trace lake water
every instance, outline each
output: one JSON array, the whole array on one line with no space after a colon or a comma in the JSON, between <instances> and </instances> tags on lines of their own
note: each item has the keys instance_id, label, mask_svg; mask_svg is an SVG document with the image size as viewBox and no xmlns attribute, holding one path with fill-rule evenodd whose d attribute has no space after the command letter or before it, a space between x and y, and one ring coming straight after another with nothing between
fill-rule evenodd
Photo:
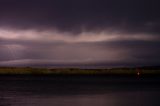
<instances>
[{"instance_id":1,"label":"lake water","mask_svg":"<svg viewBox=\"0 0 160 106\"><path fill-rule=\"evenodd\" d=\"M143 78L137 77L115 77L109 76L111 77L99 76L0 76L0 106L160 106L160 78L156 77L152 78L148 77Z\"/></svg>"}]
</instances>

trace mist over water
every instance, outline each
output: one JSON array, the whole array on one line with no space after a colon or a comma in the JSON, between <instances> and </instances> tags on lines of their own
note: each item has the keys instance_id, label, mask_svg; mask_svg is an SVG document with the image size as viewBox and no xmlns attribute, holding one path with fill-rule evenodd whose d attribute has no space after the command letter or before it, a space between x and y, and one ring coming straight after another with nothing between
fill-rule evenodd
<instances>
[{"instance_id":1,"label":"mist over water","mask_svg":"<svg viewBox=\"0 0 160 106\"><path fill-rule=\"evenodd\" d=\"M160 104L158 98L160 98L160 88L159 84L160 80L159 78L134 78L124 77L120 78L114 77L102 77L88 76L84 77L80 76L53 76L55 77L47 76L41 76L37 77L27 76L22 76L10 77L4 76L0 78L0 106L159 106Z\"/></svg>"}]
</instances>

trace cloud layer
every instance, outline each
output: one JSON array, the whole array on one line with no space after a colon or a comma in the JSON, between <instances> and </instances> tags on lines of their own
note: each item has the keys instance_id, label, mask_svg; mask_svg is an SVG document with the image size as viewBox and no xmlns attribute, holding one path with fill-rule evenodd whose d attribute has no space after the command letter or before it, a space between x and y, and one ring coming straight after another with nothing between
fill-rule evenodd
<instances>
[{"instance_id":1,"label":"cloud layer","mask_svg":"<svg viewBox=\"0 0 160 106\"><path fill-rule=\"evenodd\" d=\"M148 65L159 65L160 61L159 59L160 57L160 30L159 32L160 27L159 2L158 0L119 0L62 0L14 0L1 0L0 3L0 66L7 65L11 66L13 65L18 66L22 65L28 66L37 65L60 66L66 65L81 66L125 66Z\"/></svg>"}]
</instances>

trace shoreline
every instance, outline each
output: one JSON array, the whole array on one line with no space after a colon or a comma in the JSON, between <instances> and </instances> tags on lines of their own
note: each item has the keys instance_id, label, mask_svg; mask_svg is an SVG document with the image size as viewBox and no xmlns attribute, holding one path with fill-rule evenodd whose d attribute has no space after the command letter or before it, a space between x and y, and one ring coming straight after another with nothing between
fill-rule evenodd
<instances>
[{"instance_id":1,"label":"shoreline","mask_svg":"<svg viewBox=\"0 0 160 106\"><path fill-rule=\"evenodd\" d=\"M72 68L55 68L51 69L45 68L39 68L23 67L20 68L16 67L0 67L0 76L5 75L41 75L56 76L60 75L61 76L160 76L160 68L119 68L103 69L88 69Z\"/></svg>"}]
</instances>

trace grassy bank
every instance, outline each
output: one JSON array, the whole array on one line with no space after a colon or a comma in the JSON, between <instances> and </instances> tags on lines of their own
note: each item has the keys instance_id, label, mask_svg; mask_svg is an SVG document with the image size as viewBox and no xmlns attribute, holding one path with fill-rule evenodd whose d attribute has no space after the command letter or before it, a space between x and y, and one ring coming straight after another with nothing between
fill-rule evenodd
<instances>
[{"instance_id":1,"label":"grassy bank","mask_svg":"<svg viewBox=\"0 0 160 106\"><path fill-rule=\"evenodd\" d=\"M87 69L71 68L58 68L60 69L56 68L55 69L39 68L34 68L26 67L22 68L10 67L0 67L0 75L17 74L25 74L23 75L29 74L27 75L34 74L40 74L44 75L42 74L53 75L51 74L58 75L65 74L65 75L69 74L76 75L139 75L137 74L142 75L160 75L160 71L159 67L158 69L151 68L153 69L147 68L120 68L104 69Z\"/></svg>"}]
</instances>

